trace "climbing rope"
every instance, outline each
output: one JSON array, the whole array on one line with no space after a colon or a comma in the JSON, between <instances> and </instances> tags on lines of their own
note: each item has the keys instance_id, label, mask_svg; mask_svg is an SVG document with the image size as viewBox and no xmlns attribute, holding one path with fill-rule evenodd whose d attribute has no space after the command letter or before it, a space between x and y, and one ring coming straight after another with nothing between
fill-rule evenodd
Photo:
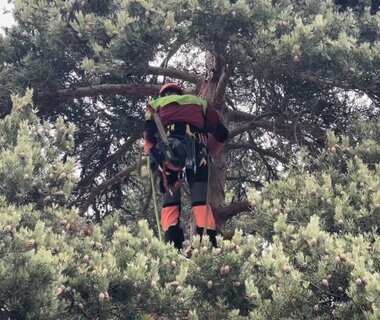
<instances>
[{"instance_id":1,"label":"climbing rope","mask_svg":"<svg viewBox=\"0 0 380 320\"><path fill-rule=\"evenodd\" d=\"M154 177L152 170L150 168L150 158L148 155L147 160L147 166L151 182L152 194L153 198L154 206L155 213L157 226L158 230L159 240L161 241L162 239L159 215L157 203L155 188Z\"/></svg>"},{"instance_id":2,"label":"climbing rope","mask_svg":"<svg viewBox=\"0 0 380 320\"><path fill-rule=\"evenodd\" d=\"M207 186L206 201L205 226L203 232L203 237L207 234L208 218L210 203L210 195L209 197L210 191L209 193L210 188L210 184L211 168L211 162L210 153L208 150L207 155L208 169Z\"/></svg>"}]
</instances>

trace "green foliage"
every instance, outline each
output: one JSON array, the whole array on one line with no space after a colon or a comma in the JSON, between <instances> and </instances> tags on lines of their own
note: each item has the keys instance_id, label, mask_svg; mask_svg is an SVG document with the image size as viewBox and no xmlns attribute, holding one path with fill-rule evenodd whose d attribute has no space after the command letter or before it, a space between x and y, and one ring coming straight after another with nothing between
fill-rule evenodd
<instances>
[{"instance_id":1,"label":"green foliage","mask_svg":"<svg viewBox=\"0 0 380 320\"><path fill-rule=\"evenodd\" d=\"M314 315L322 318L329 313L340 319L350 318L355 319L375 319L378 314L379 285L368 285L379 278L379 229L378 218L380 207L379 201L380 177L379 172L380 148L375 141L379 127L378 122L368 123L361 132L362 125L357 127L352 137L340 139L330 132L328 146L317 159L312 159L310 166L298 166L285 178L270 184L260 193L252 192L252 201L255 205L255 220L252 228L268 242L268 255L264 256L265 264L276 270L285 270L289 274L295 273L291 280L299 279L297 291L291 292L292 283L288 283L285 291L272 288L272 297L276 302L275 309L270 309L273 318L279 318L291 301L291 309L295 312ZM311 302L309 310L300 311L306 306L303 301L299 304L299 292ZM304 164L307 160L303 158L300 162Z\"/></svg>"},{"instance_id":2,"label":"green foliage","mask_svg":"<svg viewBox=\"0 0 380 320\"><path fill-rule=\"evenodd\" d=\"M258 128L248 141L257 140L263 146L278 132L282 135L277 148L283 150L282 140L292 148L293 132L305 131L310 139L323 140L326 128L342 129L340 121L352 105L343 101L343 93L336 88L362 90L370 95L374 105L368 117L377 115L379 72L379 13L372 13L362 0L355 10L339 11L332 1L243 1L202 0L184 1L15 1L14 15L18 24L0 38L0 101L1 105L0 136L0 317L10 319L170 319L380 319L380 246L378 217L380 212L379 124L363 122L350 126L348 139L329 133L327 146L317 160L301 153L299 163L283 178L250 195L256 207L249 216L239 221L245 232L237 231L231 240L218 239L219 248L211 249L210 242L197 238L180 253L157 239L145 221L124 226L126 219L112 209L110 216L97 225L77 215L77 209L67 207L75 186L73 152L78 156L83 176L90 176L115 149L135 131L141 119L141 98L102 97L95 101L79 98L62 104L63 93L76 95L75 88L101 84L153 84L156 73L149 74L149 65L162 51L170 57L180 46L197 50L215 50L235 72L229 82L229 92L237 105L249 108L253 117L269 113L270 122L257 121ZM100 176L113 177L125 163L132 164L140 152L134 149L125 157L114 162ZM233 155L232 163L238 159L251 171L252 153L248 152L242 157ZM22 92L25 87L34 87L23 96L9 97L9 92ZM76 147L74 151L74 126L65 123L77 123ZM130 195L144 194L138 187ZM41 122L37 115L54 120ZM138 201L127 205L135 209ZM34 109L32 99L39 110Z\"/></svg>"},{"instance_id":3,"label":"green foliage","mask_svg":"<svg viewBox=\"0 0 380 320\"><path fill-rule=\"evenodd\" d=\"M330 132L328 146L317 159L313 161L312 166L296 166L286 179L282 179L271 184L262 194L252 194L253 202L257 198L260 202L257 208L256 226L266 238L270 239L276 228L291 234L292 230L282 230L286 225L286 221L292 221L298 224L302 225L308 222L311 216L318 214L326 231L341 234L349 233L355 235L366 233L377 232L377 219L379 212L379 191L380 187L379 170L380 149L376 140L369 139L351 144L359 138L357 134L353 139L343 138L340 144L338 139ZM377 139L377 130L367 130L372 125L378 127L377 122L367 126L364 134L369 135L372 131L372 137Z\"/></svg>"},{"instance_id":4,"label":"green foliage","mask_svg":"<svg viewBox=\"0 0 380 320\"><path fill-rule=\"evenodd\" d=\"M12 113L0 122L0 193L8 203L15 203L20 204L35 203L41 207L49 203L64 204L71 194L73 186L73 161L67 157L74 145L73 139L74 127L70 126L66 127L61 117L53 124L47 123L41 124L32 103L33 90L29 90L24 97L13 96L12 100L14 105ZM64 156L66 161L61 161Z\"/></svg>"},{"instance_id":5,"label":"green foliage","mask_svg":"<svg viewBox=\"0 0 380 320\"><path fill-rule=\"evenodd\" d=\"M302 317L317 319L377 319L380 297L380 238L378 234L379 194L379 164L380 153L378 145L368 138L357 145L350 145L350 138L340 139L330 133L329 145L319 158L309 163L307 158L284 179L270 184L259 194L252 195L255 206L256 235L248 235L238 230L230 241L218 238L218 248L212 249L207 237L203 242L196 235L191 246L187 246L179 253L171 246L159 241L145 221L140 221L134 230L122 225L118 213L105 219L100 226L77 216L77 212L56 204L40 206L31 200L28 204L9 201L6 191L0 201L0 297L1 314L11 319L55 318L64 319L157 319L161 316L165 319L292 319ZM17 112L23 100L30 106L30 99L18 97L15 101L15 113L0 122L0 128L13 134L3 136L8 142L3 148L3 154L23 147L32 168L40 159L32 152L42 137L30 134L28 144L24 144L23 126L29 125L29 131L40 125L31 108ZM58 156L56 166L64 165L60 156L62 143L51 143L49 152ZM15 171L8 169L2 173L7 182ZM65 127L59 120L48 134ZM15 167L20 165L19 157L0 158L13 161ZM50 168L48 160L42 167ZM313 166L315 173L307 171ZM357 140L359 130L353 135Z\"/></svg>"}]
</instances>

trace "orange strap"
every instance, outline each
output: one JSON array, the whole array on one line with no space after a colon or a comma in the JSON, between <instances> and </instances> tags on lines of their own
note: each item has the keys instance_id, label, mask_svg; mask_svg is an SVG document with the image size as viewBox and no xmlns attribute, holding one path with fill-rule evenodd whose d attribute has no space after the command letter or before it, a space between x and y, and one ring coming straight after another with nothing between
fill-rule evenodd
<instances>
[{"instance_id":1,"label":"orange strap","mask_svg":"<svg viewBox=\"0 0 380 320\"><path fill-rule=\"evenodd\" d=\"M163 231L165 231L171 226L177 225L177 224L179 220L179 206L177 205L175 206L170 206L162 208L161 213L161 223Z\"/></svg>"},{"instance_id":2,"label":"orange strap","mask_svg":"<svg viewBox=\"0 0 380 320\"><path fill-rule=\"evenodd\" d=\"M164 186L165 192L169 192L172 194L176 192L178 190L183 186L183 183L181 179L178 179L175 183L173 187L169 185L167 177L169 174L167 171L168 168L172 170L178 174L182 171L182 169L174 166L167 161L164 161L162 168L160 167L161 170L162 180Z\"/></svg>"},{"instance_id":3,"label":"orange strap","mask_svg":"<svg viewBox=\"0 0 380 320\"><path fill-rule=\"evenodd\" d=\"M202 228L208 227L206 228L209 229L216 230L216 224L212 210L211 206L209 204L208 207L208 212L206 212L207 210L207 206L205 205L198 205L192 207L195 220L196 226ZM207 222L206 219L206 214L207 216Z\"/></svg>"},{"instance_id":4,"label":"orange strap","mask_svg":"<svg viewBox=\"0 0 380 320\"><path fill-rule=\"evenodd\" d=\"M151 148L155 145L147 139L147 136L146 138L144 134L144 153L145 155L149 155Z\"/></svg>"}]
</instances>

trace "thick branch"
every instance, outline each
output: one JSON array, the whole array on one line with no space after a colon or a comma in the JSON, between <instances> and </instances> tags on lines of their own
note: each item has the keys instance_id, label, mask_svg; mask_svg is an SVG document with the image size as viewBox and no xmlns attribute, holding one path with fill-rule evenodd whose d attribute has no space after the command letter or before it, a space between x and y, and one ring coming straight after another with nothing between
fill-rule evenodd
<instances>
[{"instance_id":1,"label":"thick branch","mask_svg":"<svg viewBox=\"0 0 380 320\"><path fill-rule=\"evenodd\" d=\"M235 149L246 149L253 150L257 152L261 155L264 156L268 156L272 158L274 158L280 161L285 164L289 162L289 160L279 155L275 152L270 150L263 149L254 144L236 143L229 143L224 147L224 151L228 152L227 151Z\"/></svg>"},{"instance_id":2,"label":"thick branch","mask_svg":"<svg viewBox=\"0 0 380 320\"><path fill-rule=\"evenodd\" d=\"M250 122L245 124L240 125L231 130L229 135L231 139L232 138L235 137L247 131L252 130L256 128L261 128L269 131L273 131L273 127L274 127L273 123L269 121L256 121L254 120Z\"/></svg>"},{"instance_id":3,"label":"thick branch","mask_svg":"<svg viewBox=\"0 0 380 320\"><path fill-rule=\"evenodd\" d=\"M219 106L222 104L224 97L227 85L230 78L232 74L232 71L228 69L223 71L218 83L216 89L212 102L214 105Z\"/></svg>"},{"instance_id":4,"label":"thick branch","mask_svg":"<svg viewBox=\"0 0 380 320\"><path fill-rule=\"evenodd\" d=\"M194 84L198 84L202 81L202 77L188 72L173 68L157 67L150 67L152 66L148 67L146 72L147 74L156 75L168 76L169 77L182 80L187 81Z\"/></svg>"},{"instance_id":5,"label":"thick branch","mask_svg":"<svg viewBox=\"0 0 380 320\"><path fill-rule=\"evenodd\" d=\"M248 176L244 176L232 177L233 176L225 178L228 181L235 181L246 182L251 184L255 186L255 188L263 188L264 185L259 181L250 179Z\"/></svg>"},{"instance_id":6,"label":"thick branch","mask_svg":"<svg viewBox=\"0 0 380 320\"><path fill-rule=\"evenodd\" d=\"M299 77L303 80L308 81L321 86L321 85L340 88L347 90L358 90L364 92L371 92L372 94L379 95L380 93L379 87L380 89L379 83L372 81L370 85L366 85L360 84L353 80L352 82L345 80L339 79L325 78L318 76L314 74L306 73L301 73Z\"/></svg>"},{"instance_id":7,"label":"thick branch","mask_svg":"<svg viewBox=\"0 0 380 320\"><path fill-rule=\"evenodd\" d=\"M346 90L357 90L367 94L374 101L378 103L379 101L380 91L379 89L380 87L378 83L370 83L372 84L367 86L345 80L328 78L321 77L314 74L306 73L299 74L299 79L305 81L310 82L318 86L323 86L340 88ZM255 116L246 112L238 110L229 110L228 115L228 122L246 122L254 119Z\"/></svg>"},{"instance_id":8,"label":"thick branch","mask_svg":"<svg viewBox=\"0 0 380 320\"><path fill-rule=\"evenodd\" d=\"M227 114L227 119L229 123L232 122L247 122L256 119L257 116L254 115L247 112L242 111L238 110L229 110Z\"/></svg>"},{"instance_id":9,"label":"thick branch","mask_svg":"<svg viewBox=\"0 0 380 320\"><path fill-rule=\"evenodd\" d=\"M251 203L247 201L243 201L241 202L236 202L226 206L217 208L213 208L213 210L216 214L216 218L218 227L218 229L222 231L224 228L227 221L233 217L241 213L251 211L252 209Z\"/></svg>"},{"instance_id":10,"label":"thick branch","mask_svg":"<svg viewBox=\"0 0 380 320\"><path fill-rule=\"evenodd\" d=\"M141 212L141 217L144 219L148 219L149 208L149 204L150 204L153 192L152 186L151 188L150 186L147 196L146 194L146 199L142 209Z\"/></svg>"},{"instance_id":11,"label":"thick branch","mask_svg":"<svg viewBox=\"0 0 380 320\"><path fill-rule=\"evenodd\" d=\"M132 95L143 96L153 96L157 94L161 86L152 84L141 85L121 84L104 84L100 85L96 85L87 87L77 87L66 89L62 89L50 94L57 102L62 102L67 100L88 97L95 97L101 95L110 96L115 95L134 96ZM40 95L44 98L43 94Z\"/></svg>"},{"instance_id":12,"label":"thick branch","mask_svg":"<svg viewBox=\"0 0 380 320\"><path fill-rule=\"evenodd\" d=\"M157 84L100 84L102 85L97 85L85 87L76 87L58 90L57 92L44 93L40 93L39 96L42 100L50 97L58 102L63 102L71 99L75 99L87 97L95 97L100 95L111 96L115 95L132 96L156 96L162 86ZM158 75L163 75L197 84L198 84L202 81L202 77L191 73L173 68L155 67L148 67L146 71L147 74Z\"/></svg>"},{"instance_id":13,"label":"thick branch","mask_svg":"<svg viewBox=\"0 0 380 320\"><path fill-rule=\"evenodd\" d=\"M293 143L310 147L313 145L304 138L300 132L300 126L295 126L291 123L287 124L283 123L278 124L270 121L259 120L257 121L253 121L247 124L241 125L230 131L230 138L237 136L247 131L252 130L257 128L261 128L265 130L273 133L287 139ZM304 127L303 130L307 131Z\"/></svg>"}]
</instances>

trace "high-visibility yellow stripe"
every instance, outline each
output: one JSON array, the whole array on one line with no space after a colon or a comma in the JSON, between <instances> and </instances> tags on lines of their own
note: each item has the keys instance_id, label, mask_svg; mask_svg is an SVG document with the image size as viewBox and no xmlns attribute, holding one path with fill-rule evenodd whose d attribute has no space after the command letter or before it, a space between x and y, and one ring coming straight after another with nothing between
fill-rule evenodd
<instances>
[{"instance_id":1,"label":"high-visibility yellow stripe","mask_svg":"<svg viewBox=\"0 0 380 320\"><path fill-rule=\"evenodd\" d=\"M157 99L150 101L149 104L153 109L158 110L159 108L174 102L178 104L179 105L185 105L192 104L197 105L203 108L203 113L205 114L206 113L207 105L207 101L199 97L192 95L171 95L169 96L161 97Z\"/></svg>"},{"instance_id":2,"label":"high-visibility yellow stripe","mask_svg":"<svg viewBox=\"0 0 380 320\"><path fill-rule=\"evenodd\" d=\"M145 120L151 120L152 118L152 113L149 111L148 110L145 114Z\"/></svg>"}]
</instances>

